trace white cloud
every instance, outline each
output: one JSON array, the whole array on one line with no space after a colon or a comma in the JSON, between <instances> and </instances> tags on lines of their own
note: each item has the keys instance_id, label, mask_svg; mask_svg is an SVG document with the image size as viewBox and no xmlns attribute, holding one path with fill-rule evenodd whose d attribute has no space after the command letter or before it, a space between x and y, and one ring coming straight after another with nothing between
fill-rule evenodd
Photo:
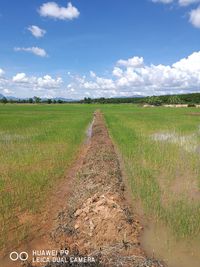
<instances>
[{"instance_id":1,"label":"white cloud","mask_svg":"<svg viewBox=\"0 0 200 267\"><path fill-rule=\"evenodd\" d=\"M186 6L196 3L200 2L200 0L177 0L178 4L181 6ZM175 0L152 0L153 3L157 3L170 4L176 2Z\"/></svg>"},{"instance_id":2,"label":"white cloud","mask_svg":"<svg viewBox=\"0 0 200 267\"><path fill-rule=\"evenodd\" d=\"M123 63L121 68L118 67L119 61L115 65L109 78L90 74L88 78L86 77L72 76L72 80L68 88L69 92L73 87L73 92L78 92L82 97L85 95L86 91L89 92L91 97L98 97L105 96L103 97L122 96L145 95L155 95L171 93L198 92L200 88L200 50L199 52L195 52L186 58L181 59L170 66L161 64L157 65L145 65L142 57L141 60L131 60L134 59L139 59L139 57L134 57L127 60L119 60ZM134 62L140 62L137 64Z\"/></svg>"},{"instance_id":3,"label":"white cloud","mask_svg":"<svg viewBox=\"0 0 200 267\"><path fill-rule=\"evenodd\" d=\"M0 77L4 75L5 73L5 71L4 70L0 68Z\"/></svg>"},{"instance_id":4,"label":"white cloud","mask_svg":"<svg viewBox=\"0 0 200 267\"><path fill-rule=\"evenodd\" d=\"M26 47L28 48L21 47L17 47L13 49L16 51L22 51L29 52L35 55L42 57L46 57L48 56L45 50L41 48L37 47Z\"/></svg>"},{"instance_id":5,"label":"white cloud","mask_svg":"<svg viewBox=\"0 0 200 267\"><path fill-rule=\"evenodd\" d=\"M199 28L200 28L200 6L195 9L191 10L189 14L189 21L194 27ZM190 4L200 3L200 0L177 0L178 4L182 7L192 5ZM159 3L168 4L173 3L176 1L172 0L152 0L153 3Z\"/></svg>"},{"instance_id":6,"label":"white cloud","mask_svg":"<svg viewBox=\"0 0 200 267\"><path fill-rule=\"evenodd\" d=\"M27 83L28 82L28 78L25 73L20 73L16 74L14 77L13 75L12 81L18 83Z\"/></svg>"},{"instance_id":7,"label":"white cloud","mask_svg":"<svg viewBox=\"0 0 200 267\"><path fill-rule=\"evenodd\" d=\"M173 2L175 0L152 0L152 2L157 3L169 4Z\"/></svg>"},{"instance_id":8,"label":"white cloud","mask_svg":"<svg viewBox=\"0 0 200 267\"><path fill-rule=\"evenodd\" d=\"M90 71L90 75L93 79L94 78L96 77L96 73L92 71Z\"/></svg>"},{"instance_id":9,"label":"white cloud","mask_svg":"<svg viewBox=\"0 0 200 267\"><path fill-rule=\"evenodd\" d=\"M47 89L56 89L60 87L62 85L63 81L61 77L59 77L55 79L50 76L51 75L46 75L42 77L28 76L24 73L18 73L14 76L13 76L12 80L15 84L19 84L22 86L32 87L34 90Z\"/></svg>"},{"instance_id":10,"label":"white cloud","mask_svg":"<svg viewBox=\"0 0 200 267\"><path fill-rule=\"evenodd\" d=\"M96 83L100 89L106 90L115 89L115 84L113 80L111 79L100 77L96 77Z\"/></svg>"},{"instance_id":11,"label":"white cloud","mask_svg":"<svg viewBox=\"0 0 200 267\"><path fill-rule=\"evenodd\" d=\"M59 78L53 79L50 75L46 75L37 79L37 86L40 88L47 88L45 89L52 88L57 88L61 85L63 81L62 82L62 78L58 77Z\"/></svg>"},{"instance_id":12,"label":"white cloud","mask_svg":"<svg viewBox=\"0 0 200 267\"><path fill-rule=\"evenodd\" d=\"M9 89L3 89L3 94L4 94L8 95L13 93L13 91Z\"/></svg>"},{"instance_id":13,"label":"white cloud","mask_svg":"<svg viewBox=\"0 0 200 267\"><path fill-rule=\"evenodd\" d=\"M62 7L58 6L58 4L54 2L46 2L48 3L44 3L39 9L39 14L44 17L48 17L56 19L65 20L72 20L79 17L80 13L78 9L75 7L69 2L67 5L67 7Z\"/></svg>"},{"instance_id":14,"label":"white cloud","mask_svg":"<svg viewBox=\"0 0 200 267\"><path fill-rule=\"evenodd\" d=\"M132 67L137 68L142 66L144 62L144 61L143 57L133 57L131 58L127 59L129 60L124 60L120 59L117 63L117 65L122 66L128 67Z\"/></svg>"},{"instance_id":15,"label":"white cloud","mask_svg":"<svg viewBox=\"0 0 200 267\"><path fill-rule=\"evenodd\" d=\"M177 62L172 65L175 68L182 71L190 73L191 75L195 72L200 72L200 52L195 52L186 58L184 58Z\"/></svg>"},{"instance_id":16,"label":"white cloud","mask_svg":"<svg viewBox=\"0 0 200 267\"><path fill-rule=\"evenodd\" d=\"M36 95L43 97L45 95L59 96L80 99L87 95L91 97L107 97L122 96L145 95L155 95L177 93L200 92L200 51L193 53L187 57L181 59L171 65L166 65L162 64L154 65L145 64L144 59L140 60L140 65L132 63L133 58L138 58L140 57L135 57L125 60L122 59L122 62L131 62L130 64L124 64L119 68L118 62L113 66L113 70L110 74L106 71L106 76L97 75L94 71L89 72L88 75L81 76L71 74L66 76L67 82L64 82L61 77L53 77L47 74L41 77L34 76L30 76L22 72L15 75L10 79L4 77L0 79L0 90L8 88L16 93L14 95L18 96L23 93L25 97Z\"/></svg>"},{"instance_id":17,"label":"white cloud","mask_svg":"<svg viewBox=\"0 0 200 267\"><path fill-rule=\"evenodd\" d=\"M188 6L192 4L199 3L200 1L200 0L177 0L178 4L181 6ZM160 3L167 4L171 4L176 2L176 0L150 0L154 3Z\"/></svg>"},{"instance_id":18,"label":"white cloud","mask_svg":"<svg viewBox=\"0 0 200 267\"><path fill-rule=\"evenodd\" d=\"M188 5L200 2L200 0L179 0L180 7L181 6L188 6Z\"/></svg>"},{"instance_id":19,"label":"white cloud","mask_svg":"<svg viewBox=\"0 0 200 267\"><path fill-rule=\"evenodd\" d=\"M123 73L123 70L122 69L118 67L114 67L113 72L112 71L113 76L120 77L122 77Z\"/></svg>"},{"instance_id":20,"label":"white cloud","mask_svg":"<svg viewBox=\"0 0 200 267\"><path fill-rule=\"evenodd\" d=\"M190 21L193 25L194 26L198 28L200 28L200 7L196 8L198 9L193 9L190 13Z\"/></svg>"},{"instance_id":21,"label":"white cloud","mask_svg":"<svg viewBox=\"0 0 200 267\"><path fill-rule=\"evenodd\" d=\"M39 38L43 37L46 33L46 30L42 29L39 27L35 25L32 25L28 27L28 29L32 34L34 37Z\"/></svg>"}]
</instances>

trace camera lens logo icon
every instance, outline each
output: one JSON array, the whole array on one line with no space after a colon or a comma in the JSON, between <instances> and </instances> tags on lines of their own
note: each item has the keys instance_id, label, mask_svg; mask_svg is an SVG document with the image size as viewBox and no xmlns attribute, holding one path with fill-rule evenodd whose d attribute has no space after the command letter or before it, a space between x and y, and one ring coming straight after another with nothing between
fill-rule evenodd
<instances>
[{"instance_id":1,"label":"camera lens logo icon","mask_svg":"<svg viewBox=\"0 0 200 267\"><path fill-rule=\"evenodd\" d=\"M14 251L10 253L10 259L13 261L21 260L22 261L26 261L28 258L28 253L26 252L21 252L19 253L15 251Z\"/></svg>"}]
</instances>

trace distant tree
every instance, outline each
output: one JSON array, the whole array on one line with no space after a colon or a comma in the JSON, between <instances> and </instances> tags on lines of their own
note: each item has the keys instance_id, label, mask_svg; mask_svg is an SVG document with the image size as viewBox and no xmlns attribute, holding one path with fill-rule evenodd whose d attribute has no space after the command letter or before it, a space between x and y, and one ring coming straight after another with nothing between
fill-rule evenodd
<instances>
[{"instance_id":1,"label":"distant tree","mask_svg":"<svg viewBox=\"0 0 200 267\"><path fill-rule=\"evenodd\" d=\"M57 102L54 98L53 100L53 104L56 104Z\"/></svg>"},{"instance_id":2,"label":"distant tree","mask_svg":"<svg viewBox=\"0 0 200 267\"><path fill-rule=\"evenodd\" d=\"M47 99L47 103L50 104L52 103L52 99Z\"/></svg>"},{"instance_id":3,"label":"distant tree","mask_svg":"<svg viewBox=\"0 0 200 267\"><path fill-rule=\"evenodd\" d=\"M162 101L160 97L158 96L152 96L147 98L147 103L151 105L159 106L162 105Z\"/></svg>"},{"instance_id":4,"label":"distant tree","mask_svg":"<svg viewBox=\"0 0 200 267\"><path fill-rule=\"evenodd\" d=\"M28 101L28 103L33 103L33 101L34 103L33 98L29 98Z\"/></svg>"},{"instance_id":5,"label":"distant tree","mask_svg":"<svg viewBox=\"0 0 200 267\"><path fill-rule=\"evenodd\" d=\"M8 101L6 97L3 97L2 100L3 105L4 104L8 103Z\"/></svg>"},{"instance_id":6,"label":"distant tree","mask_svg":"<svg viewBox=\"0 0 200 267\"><path fill-rule=\"evenodd\" d=\"M16 102L14 99L8 99L8 102L12 104Z\"/></svg>"},{"instance_id":7,"label":"distant tree","mask_svg":"<svg viewBox=\"0 0 200 267\"><path fill-rule=\"evenodd\" d=\"M60 99L58 99L57 103L62 104L64 102Z\"/></svg>"},{"instance_id":8,"label":"distant tree","mask_svg":"<svg viewBox=\"0 0 200 267\"><path fill-rule=\"evenodd\" d=\"M89 98L85 97L84 99L84 103L90 104L91 102L92 104L92 99L88 97Z\"/></svg>"},{"instance_id":9,"label":"distant tree","mask_svg":"<svg viewBox=\"0 0 200 267\"><path fill-rule=\"evenodd\" d=\"M99 100L99 102L103 104L107 103L107 100L103 97L102 96Z\"/></svg>"},{"instance_id":10,"label":"distant tree","mask_svg":"<svg viewBox=\"0 0 200 267\"><path fill-rule=\"evenodd\" d=\"M172 95L174 96L170 96L168 101L170 105L171 104L180 104L181 102L180 96L179 98L177 95Z\"/></svg>"},{"instance_id":11,"label":"distant tree","mask_svg":"<svg viewBox=\"0 0 200 267\"><path fill-rule=\"evenodd\" d=\"M200 104L200 93L192 93L192 94L172 95L153 96L149 97L132 97L112 98L97 98L93 99L85 97L85 98L76 102L83 103L106 103L104 104L111 103L115 104L120 103L128 103L139 104L143 104L147 103L147 104L159 106L163 104L177 104L181 103L186 104Z\"/></svg>"},{"instance_id":12,"label":"distant tree","mask_svg":"<svg viewBox=\"0 0 200 267\"><path fill-rule=\"evenodd\" d=\"M34 96L34 102L36 103L40 103L41 102L41 98L36 96Z\"/></svg>"},{"instance_id":13,"label":"distant tree","mask_svg":"<svg viewBox=\"0 0 200 267\"><path fill-rule=\"evenodd\" d=\"M194 104L188 104L188 107L196 107L196 105Z\"/></svg>"}]
</instances>

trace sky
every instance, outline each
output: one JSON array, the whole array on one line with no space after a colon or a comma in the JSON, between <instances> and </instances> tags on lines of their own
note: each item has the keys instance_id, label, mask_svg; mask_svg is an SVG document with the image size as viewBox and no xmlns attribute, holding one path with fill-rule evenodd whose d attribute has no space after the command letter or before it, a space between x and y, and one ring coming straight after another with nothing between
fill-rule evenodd
<instances>
[{"instance_id":1,"label":"sky","mask_svg":"<svg viewBox=\"0 0 200 267\"><path fill-rule=\"evenodd\" d=\"M80 0L69 1L65 0L22 0L18 1L8 0L0 0L0 94L24 98L36 96L49 98L60 97L75 99L80 99L86 97L123 97L139 95L156 95L195 92L199 92L200 88L200 0Z\"/></svg>"}]
</instances>

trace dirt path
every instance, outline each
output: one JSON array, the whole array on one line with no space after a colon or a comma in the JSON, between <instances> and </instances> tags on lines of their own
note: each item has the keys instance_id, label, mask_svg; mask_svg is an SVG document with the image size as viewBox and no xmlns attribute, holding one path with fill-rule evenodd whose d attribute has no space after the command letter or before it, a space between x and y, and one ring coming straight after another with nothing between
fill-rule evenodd
<instances>
[{"instance_id":1,"label":"dirt path","mask_svg":"<svg viewBox=\"0 0 200 267\"><path fill-rule=\"evenodd\" d=\"M60 266L97 266L152 267L162 266L162 264L155 260L146 258L139 241L142 228L137 216L130 211L129 205L126 199L126 189L123 181L118 158L113 145L106 128L103 116L99 111L94 114L94 121L92 127L92 132L90 141L86 146L87 148L83 154L80 161L70 172L71 178L70 188L65 195L64 183L59 195L62 199L62 209L56 208L60 211L51 228L51 232L48 236L48 240L46 244L42 243L44 249L50 248L57 249L65 249L69 250L69 256L65 256L66 263L51 263L45 266L51 267ZM85 263L80 263L74 262L74 259L81 259L84 257ZM38 266L38 264L29 263L27 266Z\"/></svg>"}]
</instances>

